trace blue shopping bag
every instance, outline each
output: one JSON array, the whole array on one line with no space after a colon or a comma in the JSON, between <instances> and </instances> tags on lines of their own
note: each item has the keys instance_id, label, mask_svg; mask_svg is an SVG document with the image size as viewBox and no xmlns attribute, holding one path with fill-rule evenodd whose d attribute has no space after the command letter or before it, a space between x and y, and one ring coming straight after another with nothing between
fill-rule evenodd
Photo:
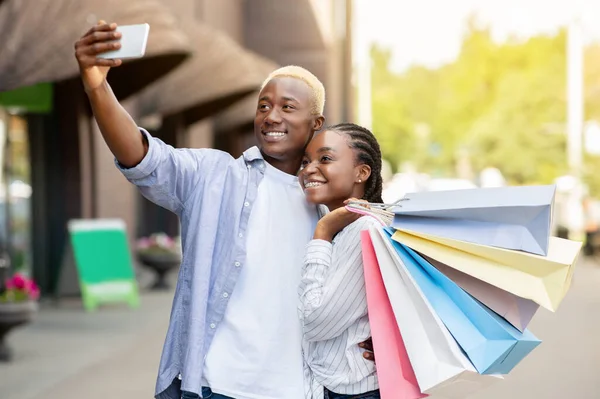
<instances>
[{"instance_id":1,"label":"blue shopping bag","mask_svg":"<svg viewBox=\"0 0 600 399\"><path fill-rule=\"evenodd\" d=\"M392 240L387 229L388 236L399 256L425 296L442 321L479 373L484 374L507 374L541 342L528 330L521 332L509 323L467 293L413 250Z\"/></svg>"}]
</instances>

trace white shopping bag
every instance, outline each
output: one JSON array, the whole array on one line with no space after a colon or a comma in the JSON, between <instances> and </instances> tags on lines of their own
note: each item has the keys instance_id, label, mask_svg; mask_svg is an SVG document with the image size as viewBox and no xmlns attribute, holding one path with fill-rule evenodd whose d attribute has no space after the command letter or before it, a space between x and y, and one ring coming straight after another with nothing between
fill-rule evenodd
<instances>
[{"instance_id":1,"label":"white shopping bag","mask_svg":"<svg viewBox=\"0 0 600 399\"><path fill-rule=\"evenodd\" d=\"M435 312L397 255L389 240L381 229L371 228L369 232L378 260L386 290L421 391L437 398L462 399L469 395L486 387L503 377L494 375L479 375Z\"/></svg>"}]
</instances>

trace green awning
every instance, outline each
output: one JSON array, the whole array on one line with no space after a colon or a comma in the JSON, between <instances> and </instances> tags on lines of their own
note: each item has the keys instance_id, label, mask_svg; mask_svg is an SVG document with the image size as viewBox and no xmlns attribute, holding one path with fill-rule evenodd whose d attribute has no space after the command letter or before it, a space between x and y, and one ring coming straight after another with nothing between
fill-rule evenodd
<instances>
[{"instance_id":1,"label":"green awning","mask_svg":"<svg viewBox=\"0 0 600 399\"><path fill-rule=\"evenodd\" d=\"M53 85L50 83L42 83L34 85L15 89L10 91L0 92L0 106L7 108L15 108L22 112L35 113L49 113L52 111L53 99Z\"/></svg>"}]
</instances>

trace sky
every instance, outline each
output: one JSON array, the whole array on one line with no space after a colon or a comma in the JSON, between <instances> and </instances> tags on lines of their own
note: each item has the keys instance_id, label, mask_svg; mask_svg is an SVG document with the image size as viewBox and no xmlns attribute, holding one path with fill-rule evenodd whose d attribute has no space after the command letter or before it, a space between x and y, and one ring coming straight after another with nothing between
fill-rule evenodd
<instances>
[{"instance_id":1,"label":"sky","mask_svg":"<svg viewBox=\"0 0 600 399\"><path fill-rule=\"evenodd\" d=\"M583 37L586 42L600 42L600 0L420 0L416 1L396 0L354 0L356 25L354 31L355 54L360 58L361 50L367 49L372 42L392 49L392 68L396 71L401 71L414 63L434 67L453 60L458 53L469 15L477 14L478 20L489 25L495 40L503 41L512 36L523 38L542 33L552 33L579 16Z\"/></svg>"}]
</instances>

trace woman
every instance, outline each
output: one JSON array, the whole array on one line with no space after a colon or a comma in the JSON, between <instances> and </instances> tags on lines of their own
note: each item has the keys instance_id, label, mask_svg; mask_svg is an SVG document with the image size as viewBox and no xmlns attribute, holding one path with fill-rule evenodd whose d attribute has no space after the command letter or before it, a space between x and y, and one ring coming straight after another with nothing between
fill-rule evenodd
<instances>
[{"instance_id":1,"label":"woman","mask_svg":"<svg viewBox=\"0 0 600 399\"><path fill-rule=\"evenodd\" d=\"M357 215L345 209L347 199L356 198L372 202L382 202L381 152L378 144L371 131L353 124L345 123L330 127L315 136L306 149L300 176L308 202L327 206L330 212L319 221L312 240L307 246L299 291L300 301L299 312L303 327L307 385L310 389L309 396L316 398L379 398L378 384L374 362L364 356L359 344L370 337L360 238L360 232L372 226L381 226L374 218Z\"/></svg>"}]
</instances>

